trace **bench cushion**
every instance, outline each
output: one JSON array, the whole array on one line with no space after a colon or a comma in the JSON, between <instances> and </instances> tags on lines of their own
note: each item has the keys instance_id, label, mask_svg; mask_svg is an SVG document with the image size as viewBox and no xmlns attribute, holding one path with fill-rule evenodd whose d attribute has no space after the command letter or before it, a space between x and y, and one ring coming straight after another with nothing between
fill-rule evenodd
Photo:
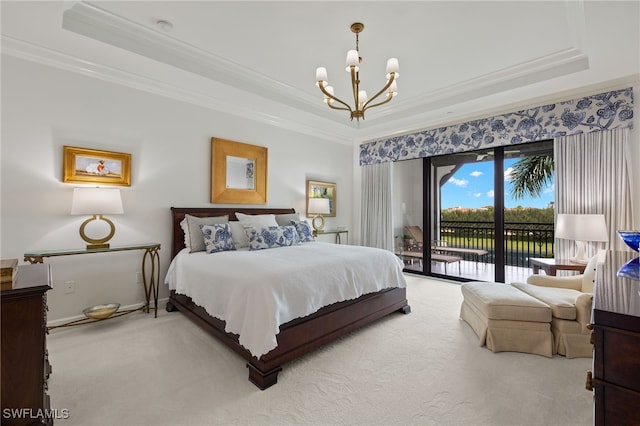
<instances>
[{"instance_id":1,"label":"bench cushion","mask_svg":"<svg viewBox=\"0 0 640 426\"><path fill-rule=\"evenodd\" d=\"M471 282L460 285L465 303L470 303L483 315L489 319L551 323L552 312L550 307L544 303L525 293L507 284L487 282Z\"/></svg>"},{"instance_id":2,"label":"bench cushion","mask_svg":"<svg viewBox=\"0 0 640 426\"><path fill-rule=\"evenodd\" d=\"M462 257L450 255L445 255L436 253L432 253L431 256L431 260L434 261L450 263L454 263L462 260Z\"/></svg>"}]
</instances>

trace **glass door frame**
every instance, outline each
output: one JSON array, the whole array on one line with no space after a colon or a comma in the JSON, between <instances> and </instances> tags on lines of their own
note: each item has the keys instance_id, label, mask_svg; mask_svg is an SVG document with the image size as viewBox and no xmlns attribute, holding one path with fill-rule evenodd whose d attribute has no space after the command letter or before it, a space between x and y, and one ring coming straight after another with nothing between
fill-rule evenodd
<instances>
[{"instance_id":1,"label":"glass door frame","mask_svg":"<svg viewBox=\"0 0 640 426\"><path fill-rule=\"evenodd\" d=\"M505 279L504 234L504 150L502 146L490 149L494 152L494 227L495 231L494 266L494 281L503 283ZM427 213L422 221L429 226L423 226L425 236L424 240L430 242L434 240L433 231L440 219L440 209L436 213L435 207L441 204L435 200L440 197L439 185L434 175L435 169L432 165L432 157L424 157L423 162L423 175L424 179L423 192L423 212ZM431 250L423 250L423 275L436 276L458 281L469 281L469 279L450 275L445 275L432 272L431 265Z\"/></svg>"}]
</instances>

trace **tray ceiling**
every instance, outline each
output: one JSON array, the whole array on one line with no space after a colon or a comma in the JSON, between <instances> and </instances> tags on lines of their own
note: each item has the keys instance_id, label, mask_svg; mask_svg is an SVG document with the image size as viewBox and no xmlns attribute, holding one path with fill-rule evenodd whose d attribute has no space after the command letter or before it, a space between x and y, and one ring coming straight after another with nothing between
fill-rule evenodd
<instances>
[{"instance_id":1,"label":"tray ceiling","mask_svg":"<svg viewBox=\"0 0 640 426\"><path fill-rule=\"evenodd\" d=\"M401 133L479 114L481 110L545 94L535 87L589 68L585 10L589 4L576 1L534 2L435 1L399 2L379 2L163 1L2 2L3 51L113 81L338 142L351 143ZM360 39L362 85L371 95L383 86L386 60L396 56L400 61L399 96L387 105L369 110L364 121L350 123L347 112L330 110L323 102L314 80L316 66L325 66L337 96L350 103L351 88L344 67L346 51L355 47L355 38L348 28L356 20L366 25ZM160 19L171 22L169 31L156 24ZM559 91L551 85L547 92Z\"/></svg>"}]
</instances>

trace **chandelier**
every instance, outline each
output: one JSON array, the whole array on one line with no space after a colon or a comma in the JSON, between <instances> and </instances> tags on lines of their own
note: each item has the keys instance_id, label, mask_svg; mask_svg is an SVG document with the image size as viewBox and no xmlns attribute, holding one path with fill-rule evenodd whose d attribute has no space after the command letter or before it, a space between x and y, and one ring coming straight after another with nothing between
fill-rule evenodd
<instances>
[{"instance_id":1,"label":"chandelier","mask_svg":"<svg viewBox=\"0 0 640 426\"><path fill-rule=\"evenodd\" d=\"M367 109L383 105L391 101L393 97L397 95L397 86L396 81L399 76L399 67L397 58L392 58L388 59L386 69L386 75L387 81L384 87L371 98L369 99L365 90L360 90L359 65L363 59L359 55L359 34L364 28L364 24L356 22L351 25L351 30L356 36L356 49L347 51L346 66L346 71L350 73L354 100L354 106L353 108L348 104L335 96L333 87L328 84L327 77L327 72L325 67L318 67L316 71L316 84L324 95L324 100L331 109L349 111L351 120L355 118L359 121L361 117L364 121L364 114ZM386 94L385 99L377 103L371 103L383 94Z\"/></svg>"}]
</instances>

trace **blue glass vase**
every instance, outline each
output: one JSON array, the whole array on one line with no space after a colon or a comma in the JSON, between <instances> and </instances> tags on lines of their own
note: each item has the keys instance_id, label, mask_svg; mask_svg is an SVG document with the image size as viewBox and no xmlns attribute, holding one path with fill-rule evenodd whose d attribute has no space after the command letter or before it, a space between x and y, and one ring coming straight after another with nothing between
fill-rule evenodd
<instances>
[{"instance_id":1,"label":"blue glass vase","mask_svg":"<svg viewBox=\"0 0 640 426\"><path fill-rule=\"evenodd\" d=\"M635 280L640 280L640 258L637 257L631 260L626 263L618 270L617 275L620 277L627 278Z\"/></svg>"},{"instance_id":2,"label":"blue glass vase","mask_svg":"<svg viewBox=\"0 0 640 426\"><path fill-rule=\"evenodd\" d=\"M637 252L640 251L640 231L632 230L627 231L623 230L618 230L617 232L620 238L633 250Z\"/></svg>"}]
</instances>

